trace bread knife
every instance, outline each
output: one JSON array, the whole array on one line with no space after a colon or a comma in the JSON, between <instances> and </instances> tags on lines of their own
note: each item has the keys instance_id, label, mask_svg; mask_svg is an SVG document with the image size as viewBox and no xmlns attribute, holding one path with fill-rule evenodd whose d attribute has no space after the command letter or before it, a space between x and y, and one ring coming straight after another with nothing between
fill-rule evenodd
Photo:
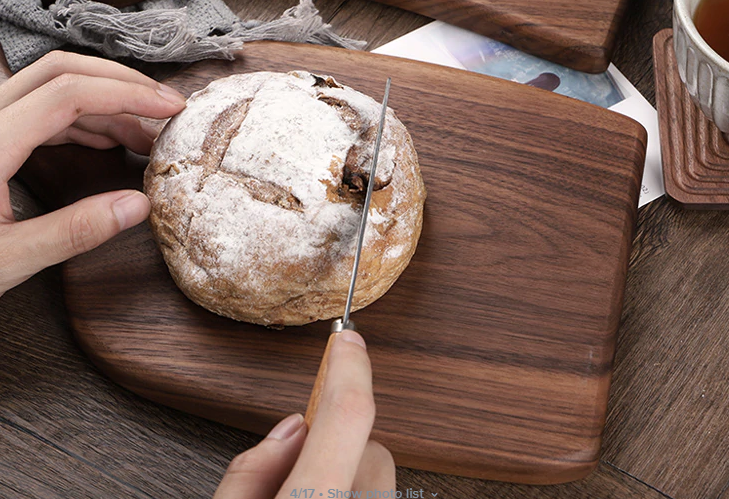
<instances>
[{"instance_id":1,"label":"bread knife","mask_svg":"<svg viewBox=\"0 0 729 499\"><path fill-rule=\"evenodd\" d=\"M350 315L359 264L364 238L371 199L374 188L377 163L386 116L391 81L388 77L382 104L379 125L372 156L372 160L367 188L359 228L356 245L355 255L348 293L343 317L333 321L331 328L331 334L327 343L308 404L305 419L308 428L310 428L318 408L327 371L329 351L336 334L346 329L357 330L354 322L350 320Z\"/></svg>"}]
</instances>

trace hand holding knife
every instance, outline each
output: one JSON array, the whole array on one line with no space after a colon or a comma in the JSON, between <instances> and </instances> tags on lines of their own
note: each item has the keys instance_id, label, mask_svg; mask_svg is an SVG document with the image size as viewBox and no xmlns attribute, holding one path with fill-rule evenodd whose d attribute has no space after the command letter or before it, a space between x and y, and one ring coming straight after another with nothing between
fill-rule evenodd
<instances>
[{"instance_id":1,"label":"hand holding knife","mask_svg":"<svg viewBox=\"0 0 729 499\"><path fill-rule=\"evenodd\" d=\"M388 77L382 104L380 120L372 157L372 162L369 174L369 179L359 229L351 278L343 317L332 322L331 333L322 360L307 408L305 418L306 424L310 428L317 411L322 392L324 381L326 377L329 352L336 335L346 329L356 330L356 326L350 319L350 315L360 258L362 250L368 215L375 179L379 150L385 122L390 88L391 78Z\"/></svg>"}]
</instances>

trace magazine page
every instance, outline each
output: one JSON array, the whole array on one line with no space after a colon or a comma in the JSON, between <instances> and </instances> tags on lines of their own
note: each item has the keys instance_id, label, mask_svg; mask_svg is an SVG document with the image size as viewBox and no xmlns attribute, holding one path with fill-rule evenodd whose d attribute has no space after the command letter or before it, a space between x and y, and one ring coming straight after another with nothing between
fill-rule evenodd
<instances>
[{"instance_id":1,"label":"magazine page","mask_svg":"<svg viewBox=\"0 0 729 499\"><path fill-rule=\"evenodd\" d=\"M648 135L647 150L639 206L644 205L664 194L659 138L657 112L617 68L611 64L606 72L599 74L587 74L529 55L500 42L439 21L435 21L376 49L372 52L412 59L480 73L541 88L597 105L633 118L644 126Z\"/></svg>"}]
</instances>

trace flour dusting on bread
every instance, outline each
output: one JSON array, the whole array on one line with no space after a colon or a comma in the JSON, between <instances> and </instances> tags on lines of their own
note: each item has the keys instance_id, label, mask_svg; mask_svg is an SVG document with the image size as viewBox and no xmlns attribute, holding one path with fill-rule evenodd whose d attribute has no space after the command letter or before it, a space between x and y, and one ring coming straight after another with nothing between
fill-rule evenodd
<instances>
[{"instance_id":1,"label":"flour dusting on bread","mask_svg":"<svg viewBox=\"0 0 729 499\"><path fill-rule=\"evenodd\" d=\"M329 78L300 71L292 73L254 73L231 76L214 82L189 98L187 108L168 123L155 145L145 179L145 188L154 206L149 220L176 283L192 300L221 315L262 324L300 324L339 315L348 282L364 192L369 178L372 146L381 108L375 100ZM412 257L419 236L425 192L411 139L393 112L388 109L365 242L361 282L355 297L355 309L369 304L388 290Z\"/></svg>"}]
</instances>

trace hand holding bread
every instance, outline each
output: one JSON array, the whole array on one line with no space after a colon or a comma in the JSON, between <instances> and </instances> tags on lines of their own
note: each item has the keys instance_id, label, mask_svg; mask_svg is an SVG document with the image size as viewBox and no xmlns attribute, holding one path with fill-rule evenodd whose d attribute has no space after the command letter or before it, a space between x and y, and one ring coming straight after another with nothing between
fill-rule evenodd
<instances>
[{"instance_id":1,"label":"hand holding bread","mask_svg":"<svg viewBox=\"0 0 729 499\"><path fill-rule=\"evenodd\" d=\"M169 264L171 250L193 253L193 246L171 246L182 239L166 216L188 215L185 238L195 229L191 218L226 217L248 216L238 208L257 202L273 212L260 214L258 229L269 227L268 240L280 243L268 248L271 253L285 251L287 239L309 256L308 267L302 274L300 259L276 260L273 266L257 265L265 252L241 262L250 266L248 274L262 280L263 286L252 290L266 296L266 282L273 282L273 297L280 289L274 281L288 278L300 286L301 296L289 296L277 304L264 303L257 316L234 317L266 324L301 323L337 315L339 306L327 303L334 295L341 302L347 279L349 240L356 226L359 196L367 182L374 181L379 196L373 200L375 230L365 251L370 251L364 292L355 306L359 308L376 299L389 288L413 255L422 222L422 206L425 194L410 136L392 112L388 117L390 132L383 146L389 158L376 179L369 179L364 168L372 128L367 112L369 101L330 80L305 73L264 78L286 83L294 77L314 89L318 111L310 125L324 128L308 136L314 142L273 149L290 153L314 152L304 160L325 161L323 176L300 177L287 186L276 182L287 169L271 171L265 157L259 172L235 170L245 158L245 147L226 165L220 147L249 132L229 125L206 131L199 145L203 157L195 174L212 176L209 187L218 182L218 206L207 213L193 210L200 206L192 199L193 212L174 205L184 199L188 186L204 190L203 180L176 187L174 177L192 169L189 157L166 161L180 135L169 134L157 143L157 153L147 173L147 189L160 201L151 221ZM139 121L138 116L162 119L178 114L187 104L181 94L127 67L101 59L55 52L13 76L0 89L0 218L0 295L44 268L94 248L120 232L143 221L151 211L149 199L133 189L95 195L36 219L16 222L11 208L7 183L37 146L73 143L96 148L110 148L121 144L140 154L148 154L157 133ZM395 466L387 449L369 439L375 415L371 369L363 338L351 330L339 333L331 347L328 370L317 415L308 433L301 414L284 419L259 445L233 460L215 496L219 499L289 497L293 489L342 490L394 490ZM231 104L236 112L246 111L241 118L225 106L213 119L242 124L243 117L256 117L253 98ZM232 303L241 296L222 279L206 289L228 294ZM278 221L292 212L319 230L312 234L307 227ZM267 154L266 139L253 133L249 147ZM244 232L233 234L233 245L261 234ZM205 245L196 249L203 259L221 248ZM222 298L219 312L233 317L236 310ZM275 118L276 105L257 116ZM263 274L283 266L284 272L269 278ZM241 192L227 190L226 182L246 188ZM213 276L214 266L201 266L202 272ZM335 268L340 259L345 270L339 277ZM340 155L330 155L331 143L337 145ZM212 224L230 228L222 218ZM172 121L173 128L187 119L183 117ZM291 137L277 136L279 145ZM287 173L302 175L295 168Z\"/></svg>"},{"instance_id":2,"label":"hand holding bread","mask_svg":"<svg viewBox=\"0 0 729 499\"><path fill-rule=\"evenodd\" d=\"M156 133L143 125L135 115L156 118L168 118L184 108L185 100L179 93L125 66L101 59L60 52L53 52L14 75L0 87L0 253L0 295L43 269L94 248L123 230L142 222L149 214L149 202L143 194L134 190L115 191L93 196L46 215L17 223L10 205L8 182L37 146L73 143L101 149L111 148L121 144L138 153L148 154Z\"/></svg>"}]
</instances>

